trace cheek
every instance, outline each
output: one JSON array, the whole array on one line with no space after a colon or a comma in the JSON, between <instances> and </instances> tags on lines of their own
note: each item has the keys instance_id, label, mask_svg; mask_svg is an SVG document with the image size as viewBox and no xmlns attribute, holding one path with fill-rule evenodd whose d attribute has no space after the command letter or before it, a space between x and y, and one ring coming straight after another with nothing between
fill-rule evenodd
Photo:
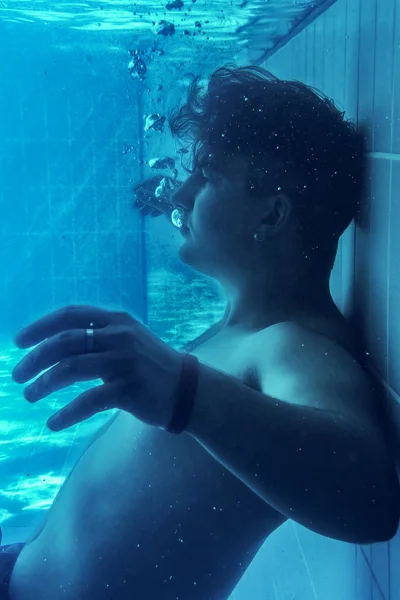
<instances>
[{"instance_id":1,"label":"cheek","mask_svg":"<svg viewBox=\"0 0 400 600\"><path fill-rule=\"evenodd\" d=\"M206 188L203 189L198 195L195 201L193 208L191 220L194 230L207 230L211 231L214 229L219 227L223 214L221 203L218 199L217 195Z\"/></svg>"},{"instance_id":2,"label":"cheek","mask_svg":"<svg viewBox=\"0 0 400 600\"><path fill-rule=\"evenodd\" d=\"M248 227L246 215L243 206L240 202L242 199L236 198L234 190L213 188L212 186L206 186L198 195L195 201L191 218L192 228L194 232L198 232L210 237L210 241L216 238L221 242L226 239L231 241L234 239L242 238L244 232Z\"/></svg>"}]
</instances>

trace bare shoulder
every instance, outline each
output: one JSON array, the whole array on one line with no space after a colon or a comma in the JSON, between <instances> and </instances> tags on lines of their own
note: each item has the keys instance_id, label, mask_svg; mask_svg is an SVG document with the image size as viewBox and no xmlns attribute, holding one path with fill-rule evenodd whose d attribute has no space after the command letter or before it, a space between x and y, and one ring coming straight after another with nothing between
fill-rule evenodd
<instances>
[{"instance_id":1,"label":"bare shoulder","mask_svg":"<svg viewBox=\"0 0 400 600\"><path fill-rule=\"evenodd\" d=\"M335 339L294 322L287 322L277 324L254 334L247 340L246 348L254 370L257 374L262 391L271 396L288 402L332 411L358 418L363 414L374 419L382 396L372 383L371 379L354 356Z\"/></svg>"}]
</instances>

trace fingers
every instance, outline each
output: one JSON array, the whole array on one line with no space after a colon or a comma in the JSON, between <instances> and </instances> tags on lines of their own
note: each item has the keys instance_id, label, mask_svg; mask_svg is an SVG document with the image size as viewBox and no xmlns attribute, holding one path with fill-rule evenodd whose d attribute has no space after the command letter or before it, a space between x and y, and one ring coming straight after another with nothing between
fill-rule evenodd
<instances>
[{"instance_id":1,"label":"fingers","mask_svg":"<svg viewBox=\"0 0 400 600\"><path fill-rule=\"evenodd\" d=\"M46 339L63 331L74 329L85 329L92 326L97 329L106 327L111 324L122 324L134 321L133 317L123 312L112 311L92 306L80 305L71 305L52 312L29 325L20 331L14 339L14 343L21 348L27 348L37 344Z\"/></svg>"},{"instance_id":2,"label":"fingers","mask_svg":"<svg viewBox=\"0 0 400 600\"><path fill-rule=\"evenodd\" d=\"M100 368L103 368L104 362L102 358L105 354L111 357L109 353L117 348L126 347L136 334L132 334L133 326L128 327L120 326L109 327L96 330L93 341L93 347L90 353L86 353L86 334L84 329L71 330L63 331L46 340L25 355L14 368L11 374L13 380L17 383L25 383L35 377L42 371L51 367L66 358L71 364L74 357L78 357L82 361L87 356L96 357L99 372L97 376L106 376L109 372L109 364L100 374Z\"/></svg>"},{"instance_id":3,"label":"fingers","mask_svg":"<svg viewBox=\"0 0 400 600\"><path fill-rule=\"evenodd\" d=\"M12 373L13 380L22 384L41 374L25 391L25 397L31 402L35 402L55 392L79 382L102 379L104 384L86 391L49 420L48 427L55 431L64 429L97 413L120 405L124 391L116 380L116 360L120 371L126 370L125 363L129 363L129 374L132 370L132 357L135 353L135 344L143 325L127 313L122 311L112 311L92 306L72 305L55 311L32 323L18 333L14 341L21 349L36 346L15 367ZM90 353L86 353L86 330L89 326L95 328L94 347ZM120 351L122 347L124 351L122 356Z\"/></svg>"},{"instance_id":4,"label":"fingers","mask_svg":"<svg viewBox=\"0 0 400 600\"><path fill-rule=\"evenodd\" d=\"M74 355L84 354L86 345L85 335L85 330L79 329L77 330L63 331L45 341L27 354L14 368L11 374L14 381L18 383L25 383L43 371L67 357L73 358Z\"/></svg>"},{"instance_id":5,"label":"fingers","mask_svg":"<svg viewBox=\"0 0 400 600\"><path fill-rule=\"evenodd\" d=\"M73 357L62 361L47 371L39 377L31 384L24 389L24 396L29 402L34 403L57 391L80 382L89 381L100 379L104 376L104 372L108 369L112 361L107 352L101 355L93 355L89 354L77 357Z\"/></svg>"},{"instance_id":6,"label":"fingers","mask_svg":"<svg viewBox=\"0 0 400 600\"><path fill-rule=\"evenodd\" d=\"M47 422L47 427L53 431L60 431L89 418L97 413L117 407L113 400L119 398L121 395L120 385L114 383L112 384L106 384L92 388L83 393L65 407L53 415Z\"/></svg>"}]
</instances>

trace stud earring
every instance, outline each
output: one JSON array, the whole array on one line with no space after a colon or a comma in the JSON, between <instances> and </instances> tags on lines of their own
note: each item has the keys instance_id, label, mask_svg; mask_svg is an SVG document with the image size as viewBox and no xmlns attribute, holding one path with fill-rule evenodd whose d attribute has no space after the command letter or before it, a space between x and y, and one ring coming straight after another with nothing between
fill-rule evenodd
<instances>
[{"instance_id":1,"label":"stud earring","mask_svg":"<svg viewBox=\"0 0 400 600\"><path fill-rule=\"evenodd\" d=\"M254 238L257 242L261 242L265 241L265 234L262 233L258 231L254 234Z\"/></svg>"}]
</instances>

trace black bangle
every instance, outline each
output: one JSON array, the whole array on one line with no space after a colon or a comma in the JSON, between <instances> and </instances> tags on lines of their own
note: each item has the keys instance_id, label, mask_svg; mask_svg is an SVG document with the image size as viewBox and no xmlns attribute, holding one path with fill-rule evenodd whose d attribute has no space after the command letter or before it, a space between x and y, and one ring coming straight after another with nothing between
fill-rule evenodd
<instances>
[{"instance_id":1,"label":"black bangle","mask_svg":"<svg viewBox=\"0 0 400 600\"><path fill-rule=\"evenodd\" d=\"M178 434L182 433L187 426L193 409L197 391L199 372L199 361L194 355L184 354L182 364L182 368L178 390L176 396L176 402L173 415L170 423L166 430L171 433Z\"/></svg>"}]
</instances>

